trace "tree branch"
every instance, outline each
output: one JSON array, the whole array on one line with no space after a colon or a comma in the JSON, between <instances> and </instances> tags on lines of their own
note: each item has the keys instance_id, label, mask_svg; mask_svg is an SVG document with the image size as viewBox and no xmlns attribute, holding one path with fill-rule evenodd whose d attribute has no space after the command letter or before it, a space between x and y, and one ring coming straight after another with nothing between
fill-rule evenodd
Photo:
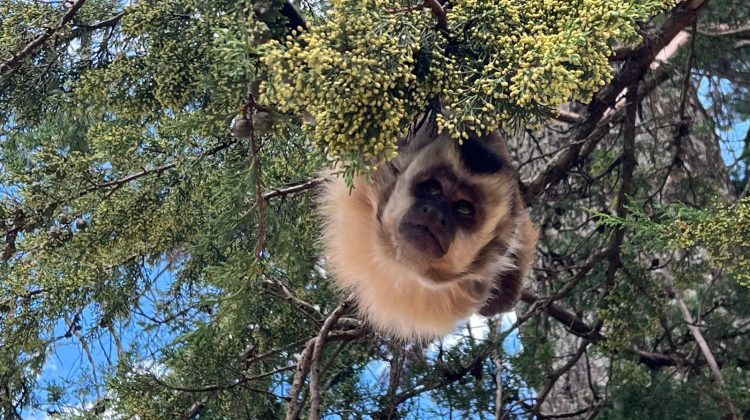
<instances>
[{"instance_id":1,"label":"tree branch","mask_svg":"<svg viewBox=\"0 0 750 420\"><path fill-rule=\"evenodd\" d=\"M425 7L429 8L438 21L437 26L441 31L446 32L449 30L447 18L445 11L440 3L436 0L424 0Z\"/></svg>"},{"instance_id":2,"label":"tree branch","mask_svg":"<svg viewBox=\"0 0 750 420\"><path fill-rule=\"evenodd\" d=\"M627 217L628 212L625 204L633 190L633 177L637 162L635 142L638 99L637 95L638 81L628 87L626 95L626 111L625 126L623 138L623 149L620 159L622 170L620 185L617 196L617 200L615 208L615 215L621 219ZM616 226L613 236L607 248L607 264L606 281L610 286L614 282L616 273L622 265L620 251L625 235L625 230L623 226Z\"/></svg>"},{"instance_id":3,"label":"tree branch","mask_svg":"<svg viewBox=\"0 0 750 420\"><path fill-rule=\"evenodd\" d=\"M338 306L326 319L314 344L312 355L310 371L310 381L309 386L311 398L311 402L309 420L320 420L320 385L321 361L325 344L328 337L328 333L337 322L350 307L352 302L347 300Z\"/></svg>"},{"instance_id":4,"label":"tree branch","mask_svg":"<svg viewBox=\"0 0 750 420\"><path fill-rule=\"evenodd\" d=\"M297 364L297 370L295 374L290 392L288 396L289 402L287 409L286 420L295 420L297 419L302 408L302 401L299 400L299 395L310 368L310 362L317 337L314 337L308 340Z\"/></svg>"},{"instance_id":5,"label":"tree branch","mask_svg":"<svg viewBox=\"0 0 750 420\"><path fill-rule=\"evenodd\" d=\"M597 94L587 108L587 117L578 127L569 147L556 155L540 173L522 187L526 203L530 204L543 193L547 186L564 178L572 168L592 151L601 138L593 135L605 126L603 119L607 110L614 106L618 109L616 102L626 87L641 79L647 71L657 55L676 35L695 20L700 10L707 4L709 0L694 0L689 2L682 3L673 10L669 17L659 29L645 36L640 46L634 49L612 82Z\"/></svg>"},{"instance_id":6,"label":"tree branch","mask_svg":"<svg viewBox=\"0 0 750 420\"><path fill-rule=\"evenodd\" d=\"M74 36L81 32L89 31L108 27L112 27L118 24L123 17L127 14L127 10L123 10L109 18L89 24L76 24L73 30Z\"/></svg>"},{"instance_id":7,"label":"tree branch","mask_svg":"<svg viewBox=\"0 0 750 420\"><path fill-rule=\"evenodd\" d=\"M675 295L675 299L677 304L689 330L696 340L708 364L711 371L719 385L724 386L725 382L723 376L714 356L707 342L703 336L699 328L695 324L693 319L685 303L679 295ZM736 409L731 401L725 397L728 410L732 419L737 419Z\"/></svg>"},{"instance_id":8,"label":"tree branch","mask_svg":"<svg viewBox=\"0 0 750 420\"><path fill-rule=\"evenodd\" d=\"M744 25L734 28L729 28L729 25L723 24L716 28L706 29L697 29L697 32L701 35L711 37L738 36L750 34L750 25Z\"/></svg>"},{"instance_id":9,"label":"tree branch","mask_svg":"<svg viewBox=\"0 0 750 420\"><path fill-rule=\"evenodd\" d=\"M256 201L258 208L258 228L257 241L254 252L255 258L261 258L265 249L265 236L266 232L265 215L265 206L267 201L264 197L263 190L263 181L260 154L260 145L256 136L254 124L249 124L249 135L251 142L251 147L253 151L252 162L253 175L256 193ZM254 100L251 95L248 105L251 106L254 113L256 108Z\"/></svg>"},{"instance_id":10,"label":"tree branch","mask_svg":"<svg viewBox=\"0 0 750 420\"><path fill-rule=\"evenodd\" d=\"M588 325L576 315L553 303L543 303L542 306L546 308L548 314L563 324L569 332L575 335L595 341L600 341L606 338L594 328ZM544 299L537 296L530 290L526 288L522 290L521 298L525 303L533 304Z\"/></svg>"},{"instance_id":11,"label":"tree branch","mask_svg":"<svg viewBox=\"0 0 750 420\"><path fill-rule=\"evenodd\" d=\"M542 405L553 388L558 379L567 372L574 366L584 353L589 344L588 340L584 339L576 352L564 365L550 373L543 389L536 397L536 402L531 411L534 415L539 416Z\"/></svg>"},{"instance_id":12,"label":"tree branch","mask_svg":"<svg viewBox=\"0 0 750 420\"><path fill-rule=\"evenodd\" d=\"M53 28L48 28L46 31L35 38L20 51L12 54L11 58L0 64L0 76L5 76L14 70L16 66L20 64L25 59L31 55L34 51L42 45L57 32L63 28L76 14L84 4L86 0L75 0L68 8L68 9L61 19L57 27Z\"/></svg>"},{"instance_id":13,"label":"tree branch","mask_svg":"<svg viewBox=\"0 0 750 420\"><path fill-rule=\"evenodd\" d=\"M571 124L580 124L583 120L582 115L572 112L561 110L556 110L557 114L553 119Z\"/></svg>"},{"instance_id":14,"label":"tree branch","mask_svg":"<svg viewBox=\"0 0 750 420\"><path fill-rule=\"evenodd\" d=\"M272 189L263 194L263 199L267 201L273 198L299 193L314 188L324 182L324 178L314 178L305 182L298 184L279 189Z\"/></svg>"},{"instance_id":15,"label":"tree branch","mask_svg":"<svg viewBox=\"0 0 750 420\"><path fill-rule=\"evenodd\" d=\"M693 318L687 306L677 290L676 292L673 287L674 279L668 270L661 270L661 274L664 276L667 295L675 300L688 329L695 339L716 381L720 386L724 386L725 382L719 366L708 344L699 328L697 327ZM724 395L722 398L727 406L729 417L734 420L738 419L735 407L731 400Z\"/></svg>"},{"instance_id":16,"label":"tree branch","mask_svg":"<svg viewBox=\"0 0 750 420\"><path fill-rule=\"evenodd\" d=\"M323 322L324 316L314 305L297 297L295 293L286 285L280 281L276 280L265 279L262 283L278 288L284 294L280 297L285 299L300 309L302 313L318 322Z\"/></svg>"},{"instance_id":17,"label":"tree branch","mask_svg":"<svg viewBox=\"0 0 750 420\"><path fill-rule=\"evenodd\" d=\"M500 420L504 417L504 412L502 403L503 399L503 384L502 379L503 367L498 350L494 348L492 354L492 359L495 366L497 372L496 375L495 386L496 384L495 401L495 406L494 410L495 420Z\"/></svg>"}]
</instances>

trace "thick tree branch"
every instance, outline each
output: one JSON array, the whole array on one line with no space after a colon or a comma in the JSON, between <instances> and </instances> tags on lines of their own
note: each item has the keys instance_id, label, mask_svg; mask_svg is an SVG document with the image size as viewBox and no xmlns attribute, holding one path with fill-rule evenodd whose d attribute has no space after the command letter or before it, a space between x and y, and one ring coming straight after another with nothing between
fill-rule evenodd
<instances>
[{"instance_id":1,"label":"thick tree branch","mask_svg":"<svg viewBox=\"0 0 750 420\"><path fill-rule=\"evenodd\" d=\"M580 124L583 120L582 115L572 112L561 110L556 110L557 114L554 118L559 121L565 122L571 124Z\"/></svg>"},{"instance_id":2,"label":"thick tree branch","mask_svg":"<svg viewBox=\"0 0 750 420\"><path fill-rule=\"evenodd\" d=\"M492 353L492 359L496 369L496 373L495 384L496 388L495 397L495 406L494 410L495 420L500 420L504 417L504 412L502 403L503 399L503 383L502 381L503 367L498 350L494 349Z\"/></svg>"},{"instance_id":3,"label":"thick tree branch","mask_svg":"<svg viewBox=\"0 0 750 420\"><path fill-rule=\"evenodd\" d=\"M634 51L632 55L625 63L612 82L598 93L588 107L589 115L581 130L578 137L586 136L592 131L604 113L615 101L619 97L626 87L641 79L659 52L670 43L673 38L696 19L700 11L708 4L709 0L693 0L682 3L675 8L662 26L657 30L645 36L643 42Z\"/></svg>"},{"instance_id":4,"label":"thick tree branch","mask_svg":"<svg viewBox=\"0 0 750 420\"><path fill-rule=\"evenodd\" d=\"M626 97L626 109L625 126L623 138L623 149L620 159L622 170L620 185L615 206L615 215L622 220L628 215L626 203L633 191L633 178L637 162L635 142L638 99L637 95L638 81L633 84L628 87ZM616 273L622 265L620 251L625 235L625 228L617 225L607 249L607 284L611 285L614 281Z\"/></svg>"},{"instance_id":5,"label":"thick tree branch","mask_svg":"<svg viewBox=\"0 0 750 420\"><path fill-rule=\"evenodd\" d=\"M588 325L576 315L555 304L549 303L542 303L542 306L546 308L548 314L563 324L572 334L595 341L600 341L606 338L594 328ZM521 295L521 300L527 303L532 304L545 299L537 296L529 289L523 289Z\"/></svg>"},{"instance_id":6,"label":"thick tree branch","mask_svg":"<svg viewBox=\"0 0 750 420\"><path fill-rule=\"evenodd\" d=\"M529 314L529 318L535 312L544 309L548 315L562 324L570 333L588 340L593 343L603 341L608 338L601 333L597 327L591 326L571 311L567 310L560 306L551 302L551 298L547 298L536 296L530 289L522 289L521 300L532 305L533 312ZM678 366L684 364L681 359L670 356L652 352L645 351L637 348L632 348L624 351L637 357L641 363L652 368L657 368L665 366ZM515 328L528 318L519 317L518 322L512 327Z\"/></svg>"},{"instance_id":7,"label":"thick tree branch","mask_svg":"<svg viewBox=\"0 0 750 420\"><path fill-rule=\"evenodd\" d=\"M309 415L310 420L320 420L320 385L321 361L324 347L328 338L328 333L337 322L351 306L352 301L345 301L336 308L326 319L314 344L311 361L310 374L310 382L309 386L311 398L310 414Z\"/></svg>"},{"instance_id":8,"label":"thick tree branch","mask_svg":"<svg viewBox=\"0 0 750 420\"><path fill-rule=\"evenodd\" d=\"M526 204L529 205L544 192L546 187L566 177L573 167L583 162L605 136L610 133L612 125L624 117L625 100L618 102L602 119L585 140L573 143L555 155L539 173L530 180L524 182L521 186ZM640 86L638 92L638 102L649 95L659 86L671 77L673 71L670 66L660 65Z\"/></svg>"},{"instance_id":9,"label":"thick tree branch","mask_svg":"<svg viewBox=\"0 0 750 420\"><path fill-rule=\"evenodd\" d=\"M700 10L705 7L709 0L693 0L682 3L673 10L664 24L657 30L645 36L640 46L634 49L612 82L598 93L588 106L586 119L579 125L571 143L570 147L558 153L540 173L522 187L526 204L531 203L543 193L547 186L564 178L572 168L592 151L600 139L591 135L603 126L602 118L607 110L614 106L626 87L641 79L651 65L658 53L681 31L695 20Z\"/></svg>"},{"instance_id":10,"label":"thick tree branch","mask_svg":"<svg viewBox=\"0 0 750 420\"><path fill-rule=\"evenodd\" d=\"M325 320L318 335L307 340L303 351L300 356L290 392L286 398L289 402L285 420L297 420L304 404L305 396L301 400L299 397L308 374L310 374L310 389L312 397L310 416L312 417L317 411L319 419L320 377L320 365L323 349L326 342L337 340L350 340L359 339L367 333L367 329L362 327L361 323L342 317L351 306L352 302L347 300L337 307ZM332 331L337 324L345 327L354 325L356 329L345 329L341 331Z\"/></svg>"},{"instance_id":11,"label":"thick tree branch","mask_svg":"<svg viewBox=\"0 0 750 420\"><path fill-rule=\"evenodd\" d=\"M296 372L293 380L292 387L288 396L289 402L287 409L286 420L295 420L297 419L302 408L303 401L299 401L299 394L310 369L310 362L317 337L314 337L308 340L298 362Z\"/></svg>"}]
</instances>

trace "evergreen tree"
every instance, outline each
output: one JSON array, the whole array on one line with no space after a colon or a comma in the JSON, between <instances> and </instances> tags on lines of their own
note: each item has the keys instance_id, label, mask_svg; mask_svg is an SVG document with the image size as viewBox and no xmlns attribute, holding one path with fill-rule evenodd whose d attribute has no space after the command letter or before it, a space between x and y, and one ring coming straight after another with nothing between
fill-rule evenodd
<instances>
[{"instance_id":1,"label":"evergreen tree","mask_svg":"<svg viewBox=\"0 0 750 420\"><path fill-rule=\"evenodd\" d=\"M529 418L741 418L750 416L750 283L748 213L750 134L746 136L750 87L750 7L742 0L455 1L339 0L293 4L278 0L248 2L173 0L127 3L98 0L0 1L0 311L0 418L22 418L38 412L61 418L295 418L303 416L336 418ZM533 272L514 316L472 322L447 340L405 344L370 330L331 287L319 246L314 192L319 168L339 161L347 176L369 172L396 153L395 144L415 118L435 106L452 110L439 123L458 140L470 131L504 130L522 179L523 193L542 235ZM49 374L53 364L62 364L71 374ZM739 139L721 138L730 129Z\"/></svg>"}]
</instances>

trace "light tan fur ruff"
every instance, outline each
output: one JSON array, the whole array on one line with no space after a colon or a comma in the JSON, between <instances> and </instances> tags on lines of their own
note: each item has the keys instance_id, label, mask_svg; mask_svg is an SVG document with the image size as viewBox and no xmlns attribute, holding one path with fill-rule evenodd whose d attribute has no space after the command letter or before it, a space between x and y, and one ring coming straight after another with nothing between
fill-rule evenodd
<instances>
[{"instance_id":1,"label":"light tan fur ruff","mask_svg":"<svg viewBox=\"0 0 750 420\"><path fill-rule=\"evenodd\" d=\"M361 313L375 328L406 338L414 338L444 335L452 331L457 322L476 312L484 296L471 296L473 288L464 282L454 282L444 285L429 287L432 282L419 279L420 274L393 260L379 238L376 216L376 199L371 186L362 179L355 180L355 187L351 192L341 178L330 178L322 195L321 212L326 222L336 229L326 229L323 238L327 253L327 262L336 286L340 289L354 294ZM513 267L512 262L508 261L509 268Z\"/></svg>"}]
</instances>

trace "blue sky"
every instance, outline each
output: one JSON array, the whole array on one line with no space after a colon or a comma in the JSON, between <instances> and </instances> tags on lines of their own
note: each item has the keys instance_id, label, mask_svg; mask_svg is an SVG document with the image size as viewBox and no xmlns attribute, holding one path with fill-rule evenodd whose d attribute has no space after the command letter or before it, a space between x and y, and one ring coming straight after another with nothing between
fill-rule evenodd
<instances>
[{"instance_id":1,"label":"blue sky","mask_svg":"<svg viewBox=\"0 0 750 420\"><path fill-rule=\"evenodd\" d=\"M723 158L726 164L730 165L734 164L741 153L744 146L744 140L750 128L750 120L746 119L742 120L735 115L728 115L728 120L723 122L725 127L718 127L716 133L722 140L720 144ZM725 80L712 80L711 84L706 76L701 81L698 91L699 98L706 108L710 107L712 103L712 98L709 93L711 88L718 87L722 95L729 95L735 88L732 84Z\"/></svg>"},{"instance_id":2,"label":"blue sky","mask_svg":"<svg viewBox=\"0 0 750 420\"><path fill-rule=\"evenodd\" d=\"M90 391L90 395L80 395L69 402L66 412L74 413L81 409L88 410L93 402L105 395L106 389L93 387L96 382L101 383L106 374L106 368L110 362L114 364L118 359L116 343L112 335L103 329L98 329L102 334L89 343L89 350L96 366L93 371L87 354L76 337L60 340L55 345L38 377L41 383L65 384L70 383L82 386ZM121 322L115 327L125 351L137 351L146 360L154 360L154 355L139 350L146 348L141 344L147 341L151 344L148 348L166 346L175 339L174 333L164 327L145 333L138 325L138 321L146 321L142 316L135 315L126 323ZM148 316L157 316L153 298L168 291L174 281L174 274L162 266L146 268L142 274L149 277L153 282L153 288L139 300L140 309ZM93 305L82 312L82 334L94 327L98 318ZM69 329L64 319L57 322L53 336L62 336ZM29 419L50 419L46 412L29 411L24 414ZM144 365L144 369L158 371L161 367ZM96 378L92 377L94 371Z\"/></svg>"}]
</instances>

